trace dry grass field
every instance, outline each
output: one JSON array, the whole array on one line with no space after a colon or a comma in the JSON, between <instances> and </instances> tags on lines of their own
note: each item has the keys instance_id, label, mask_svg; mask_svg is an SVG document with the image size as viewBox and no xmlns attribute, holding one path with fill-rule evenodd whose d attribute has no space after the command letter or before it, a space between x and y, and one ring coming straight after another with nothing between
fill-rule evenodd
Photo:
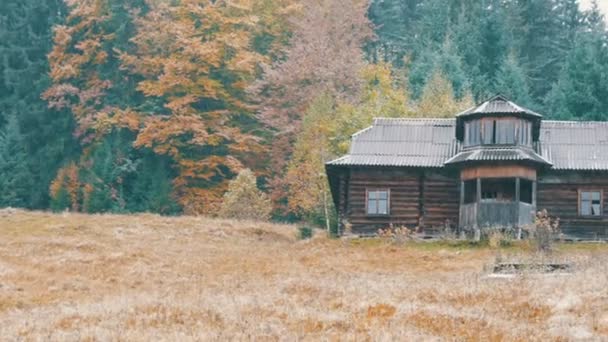
<instances>
[{"instance_id":1,"label":"dry grass field","mask_svg":"<svg viewBox=\"0 0 608 342\"><path fill-rule=\"evenodd\" d=\"M603 245L560 245L553 257L574 262L577 267L573 275L525 275L511 279L489 278L486 270L499 253L508 258L529 258L524 247L497 250L486 247L466 247L441 243L412 243L399 246L377 240L330 240L319 234L310 240L299 241L294 226L190 217L168 218L152 215L127 216L62 214L0 210L0 337L7 340L96 341L131 340L269 340L459 340L608 340L608 248Z\"/></svg>"}]
</instances>

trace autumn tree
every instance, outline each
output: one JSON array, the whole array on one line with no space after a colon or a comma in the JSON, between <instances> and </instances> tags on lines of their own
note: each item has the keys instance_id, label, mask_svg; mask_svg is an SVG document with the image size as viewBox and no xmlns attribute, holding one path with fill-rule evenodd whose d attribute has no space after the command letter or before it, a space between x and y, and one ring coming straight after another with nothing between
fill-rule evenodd
<instances>
[{"instance_id":1,"label":"autumn tree","mask_svg":"<svg viewBox=\"0 0 608 342\"><path fill-rule=\"evenodd\" d=\"M331 149L330 140L335 133L335 101L331 96L326 94L314 100L304 115L301 132L298 137L294 146L294 151L285 178L288 187L289 208L294 212L309 219L314 219L313 216L322 217L328 233L331 229L330 214L333 210L328 182L324 167L325 163L333 158L336 154Z\"/></svg>"},{"instance_id":2,"label":"autumn tree","mask_svg":"<svg viewBox=\"0 0 608 342\"><path fill-rule=\"evenodd\" d=\"M218 214L220 217L229 218L257 220L268 220L272 207L271 202L265 193L258 189L257 185L256 178L252 171L248 169L244 169L239 172L236 178L230 181L227 192L224 194L222 203Z\"/></svg>"},{"instance_id":3,"label":"autumn tree","mask_svg":"<svg viewBox=\"0 0 608 342\"><path fill-rule=\"evenodd\" d=\"M150 2L148 13L137 19L137 33L131 41L136 47L132 53L122 53L121 58L123 68L143 79L137 84L137 89L146 97L159 99L164 106L147 114L134 146L151 148L157 154L170 156L176 163L179 171L174 183L175 192L180 203L188 213L208 212L217 208L226 189L228 180L244 166L242 160L249 154L258 152L260 147L257 138L247 130L243 123L253 121L252 108L248 105L245 90L254 77L258 66L268 58L262 53L252 48L256 38L273 33L266 30L270 25L260 24L260 20L273 19L269 16L256 16L258 4L269 4L244 1L203 1L185 0L175 4Z\"/></svg>"},{"instance_id":4,"label":"autumn tree","mask_svg":"<svg viewBox=\"0 0 608 342\"><path fill-rule=\"evenodd\" d=\"M292 37L288 46L279 57L264 65L262 77L248 90L258 101L259 117L272 131L273 135L269 141L270 159L268 170L270 177L271 198L275 204L275 215L288 216L287 197L287 186L284 180L284 176L303 114L313 100L322 94L328 93L340 99L356 99L362 83L357 74L364 64L364 54L362 48L373 35L372 28L366 14L368 2L364 0L306 0L300 3L300 10L290 17L289 24Z\"/></svg>"},{"instance_id":5,"label":"autumn tree","mask_svg":"<svg viewBox=\"0 0 608 342\"><path fill-rule=\"evenodd\" d=\"M300 216L314 221L322 217L322 224L330 231L334 212L325 171L325 163L348 151L352 133L371 125L374 117L380 116L391 117L406 117L414 114L409 108L407 89L397 81L392 69L388 64L373 64L363 67L358 74L363 85L359 98L352 102L340 101L328 94L322 95L313 101L304 115L301 131L297 138L285 178L288 188L289 208Z\"/></svg>"},{"instance_id":6,"label":"autumn tree","mask_svg":"<svg viewBox=\"0 0 608 342\"><path fill-rule=\"evenodd\" d=\"M471 94L465 94L460 101L455 98L451 82L448 81L441 71L435 71L427 82L423 89L423 92L418 105L417 115L421 117L439 118L444 117L452 117L462 111L474 105Z\"/></svg>"},{"instance_id":7,"label":"autumn tree","mask_svg":"<svg viewBox=\"0 0 608 342\"><path fill-rule=\"evenodd\" d=\"M382 63L378 64L370 64L362 68L359 73L363 86L359 97L356 101L348 102L344 101L340 102L336 110L337 111L334 136L332 138L332 151L338 155L347 153L349 147L352 134L372 124L374 118L378 116L396 118L413 116L413 110L411 109L409 92L407 88L407 82L396 77L395 71L389 64Z\"/></svg>"}]
</instances>

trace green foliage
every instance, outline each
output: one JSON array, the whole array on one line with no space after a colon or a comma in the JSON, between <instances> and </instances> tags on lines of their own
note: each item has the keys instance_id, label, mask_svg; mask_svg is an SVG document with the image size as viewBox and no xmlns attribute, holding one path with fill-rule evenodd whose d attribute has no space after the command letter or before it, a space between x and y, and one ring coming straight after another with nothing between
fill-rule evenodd
<instances>
[{"instance_id":1,"label":"green foliage","mask_svg":"<svg viewBox=\"0 0 608 342\"><path fill-rule=\"evenodd\" d=\"M255 175L248 169L243 169L229 184L229 189L224 195L222 204L218 214L220 217L253 220L268 220L272 207L267 195L258 189Z\"/></svg>"},{"instance_id":2,"label":"green foliage","mask_svg":"<svg viewBox=\"0 0 608 342\"><path fill-rule=\"evenodd\" d=\"M16 134L21 135L19 147L21 160L19 168L23 170L25 182L4 181L3 192L13 194L10 203L23 207L39 209L49 207L48 189L60 166L77 152L78 148L72 137L73 122L69 112L48 110L45 102L41 100L40 95L49 85L47 54L52 46L52 27L62 21L67 10L62 0L2 0L0 4L0 86L0 131L12 116L16 122L10 127L4 127L7 135ZM9 132L18 126L19 132Z\"/></svg>"},{"instance_id":3,"label":"green foliage","mask_svg":"<svg viewBox=\"0 0 608 342\"><path fill-rule=\"evenodd\" d=\"M588 29L578 34L573 48L568 54L563 69L559 75L559 79L547 97L547 104L554 117L565 120L607 120L606 108L608 108L608 80L606 76L608 72L608 47L606 43L606 32L604 18L599 12L597 7L588 14L585 25Z\"/></svg>"},{"instance_id":4,"label":"green foliage","mask_svg":"<svg viewBox=\"0 0 608 342\"><path fill-rule=\"evenodd\" d=\"M11 115L5 128L4 132L0 131L0 207L26 207L29 194L31 190L32 180L31 173L28 167L27 160L27 155L24 148L24 142L15 116Z\"/></svg>"},{"instance_id":5,"label":"green foliage","mask_svg":"<svg viewBox=\"0 0 608 342\"><path fill-rule=\"evenodd\" d=\"M305 240L306 239L310 239L313 235L313 229L307 226L303 226L305 227L299 227L298 232L299 230L299 239Z\"/></svg>"},{"instance_id":6,"label":"green foliage","mask_svg":"<svg viewBox=\"0 0 608 342\"><path fill-rule=\"evenodd\" d=\"M51 198L50 205L51 210L54 212L60 212L70 208L70 200L68 192L66 188L65 187L61 187L58 192L55 196Z\"/></svg>"},{"instance_id":7,"label":"green foliage","mask_svg":"<svg viewBox=\"0 0 608 342\"><path fill-rule=\"evenodd\" d=\"M517 58L512 54L507 58L506 58L498 70L494 86L495 92L503 95L515 102L521 105L531 107L535 106L531 98L527 78L525 72L522 67L517 64Z\"/></svg>"}]
</instances>

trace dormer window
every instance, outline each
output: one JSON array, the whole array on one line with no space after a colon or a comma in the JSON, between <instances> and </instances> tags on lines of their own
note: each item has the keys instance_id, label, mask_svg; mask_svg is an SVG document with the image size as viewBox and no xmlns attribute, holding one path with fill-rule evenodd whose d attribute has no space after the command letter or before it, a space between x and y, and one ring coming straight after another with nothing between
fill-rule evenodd
<instances>
[{"instance_id":1,"label":"dormer window","mask_svg":"<svg viewBox=\"0 0 608 342\"><path fill-rule=\"evenodd\" d=\"M532 141L532 125L529 121L516 118L493 118L489 117L469 121L465 123L464 147L484 145L519 145L530 146Z\"/></svg>"}]
</instances>

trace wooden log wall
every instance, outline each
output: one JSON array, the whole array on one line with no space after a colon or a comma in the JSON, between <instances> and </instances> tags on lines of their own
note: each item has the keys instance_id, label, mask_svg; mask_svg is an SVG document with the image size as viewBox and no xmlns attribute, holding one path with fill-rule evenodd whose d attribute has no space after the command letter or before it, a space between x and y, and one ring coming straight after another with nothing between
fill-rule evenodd
<instances>
[{"instance_id":1,"label":"wooden log wall","mask_svg":"<svg viewBox=\"0 0 608 342\"><path fill-rule=\"evenodd\" d=\"M606 196L608 196L608 173L599 174L601 173L559 172L551 172L539 177L537 188L537 210L546 209L550 216L560 217L560 225L563 233L571 236L583 238L604 238L608 237L608 202ZM604 195L602 213L602 217L581 217L578 213L579 199L578 197L579 189L602 190Z\"/></svg>"},{"instance_id":2,"label":"wooden log wall","mask_svg":"<svg viewBox=\"0 0 608 342\"><path fill-rule=\"evenodd\" d=\"M419 216L419 173L402 169L384 169L356 168L351 170L348 188L347 213L348 220L354 233L364 233L371 234L376 233L378 229L387 227L391 224L398 226L404 225L410 228L417 227ZM390 205L389 216L368 216L366 209L366 189L390 189Z\"/></svg>"},{"instance_id":3,"label":"wooden log wall","mask_svg":"<svg viewBox=\"0 0 608 342\"><path fill-rule=\"evenodd\" d=\"M445 229L446 222L453 227L458 227L460 186L458 175L452 175L420 169L394 168L353 168L350 172L346 189L346 218L352 228L352 233L365 234L371 234L376 233L378 229L387 227L391 225L412 228L420 227L429 231ZM371 216L366 213L366 193L367 189L390 189L390 211L388 216Z\"/></svg>"},{"instance_id":4,"label":"wooden log wall","mask_svg":"<svg viewBox=\"0 0 608 342\"><path fill-rule=\"evenodd\" d=\"M424 185L422 197L423 201L423 217L424 229L430 231L443 230L448 223L452 228L458 227L460 194L460 183L458 176L446 173L432 172L426 171L424 177Z\"/></svg>"}]
</instances>

